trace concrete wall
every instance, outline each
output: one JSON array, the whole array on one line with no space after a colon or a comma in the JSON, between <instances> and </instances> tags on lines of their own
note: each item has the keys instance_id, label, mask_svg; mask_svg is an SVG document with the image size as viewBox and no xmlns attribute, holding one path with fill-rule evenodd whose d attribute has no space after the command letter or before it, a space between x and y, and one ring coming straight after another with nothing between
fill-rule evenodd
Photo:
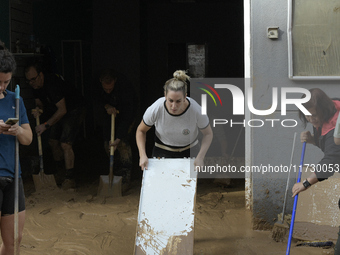
<instances>
[{"instance_id":1,"label":"concrete wall","mask_svg":"<svg viewBox=\"0 0 340 255\"><path fill-rule=\"evenodd\" d=\"M337 81L296 81L288 79L288 54L287 31L287 10L288 4L286 0L278 0L274 1L266 0L260 1L251 1L251 45L252 85L254 89L253 101L255 109L269 109L272 103L272 87L278 87L280 99L280 87L302 87L307 89L318 87L322 89L331 97L340 96L340 93ZM277 125L273 128L269 124L259 128L252 128L248 130L251 132L251 158L253 166L268 165L277 166L281 164L288 166L290 161L294 132L297 132L297 139L293 161L293 165L299 165L302 145L299 139L299 135L304 129L298 118L297 108L292 106L288 108L287 116L281 116L281 110L279 106L276 112L271 116L262 117L261 119L269 118L286 119L294 119L300 122L298 126L289 128ZM269 227L277 221L277 214L281 213L288 174L286 173L256 173L252 175L252 198L253 196L252 205L255 227L259 229ZM311 145L307 145L306 153L304 163L317 163L323 155L317 147ZM292 172L291 177L288 195L287 213L291 213L293 201L291 197L291 188L296 180L296 173ZM267 37L267 26L278 26L280 34L278 39L272 40ZM259 119L259 116L251 116L252 119ZM306 129L312 131L310 123Z\"/></svg>"}]
</instances>

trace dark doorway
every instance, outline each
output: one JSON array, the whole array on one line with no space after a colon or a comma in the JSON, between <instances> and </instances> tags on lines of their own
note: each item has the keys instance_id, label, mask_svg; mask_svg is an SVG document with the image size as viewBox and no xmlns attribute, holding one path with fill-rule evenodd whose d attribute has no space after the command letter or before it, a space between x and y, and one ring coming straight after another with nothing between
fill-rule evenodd
<instances>
[{"instance_id":1,"label":"dark doorway","mask_svg":"<svg viewBox=\"0 0 340 255\"><path fill-rule=\"evenodd\" d=\"M187 68L186 65L186 44L184 43L169 43L168 46L168 52L167 56L168 60L167 67L167 77L171 78L175 70L184 70Z\"/></svg>"},{"instance_id":2,"label":"dark doorway","mask_svg":"<svg viewBox=\"0 0 340 255\"><path fill-rule=\"evenodd\" d=\"M244 74L243 5L243 1L236 0L226 1L180 1L166 0L162 1L146 0L141 2L141 81L140 85L141 107L140 111L143 114L147 107L151 105L158 98L163 96L163 86L166 80L172 78L173 72L179 69L188 70L187 59L187 45L191 43L198 43L208 45L209 49L207 60L207 77L215 78L219 77L242 78ZM229 149L232 150L236 141L234 141L240 132L238 130L228 130L228 137L230 137L230 144ZM242 136L238 143L237 149L234 156L244 156L244 136ZM153 139L147 139L150 148L153 144Z\"/></svg>"}]
</instances>

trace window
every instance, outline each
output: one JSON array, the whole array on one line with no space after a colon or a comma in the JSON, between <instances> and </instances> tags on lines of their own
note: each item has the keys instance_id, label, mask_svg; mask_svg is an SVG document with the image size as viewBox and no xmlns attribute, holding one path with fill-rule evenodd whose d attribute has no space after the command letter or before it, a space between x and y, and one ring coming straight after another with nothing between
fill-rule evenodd
<instances>
[{"instance_id":1,"label":"window","mask_svg":"<svg viewBox=\"0 0 340 255\"><path fill-rule=\"evenodd\" d=\"M288 51L289 57L289 78L295 80L320 80L324 79L333 80L340 80L340 2L337 0L288 0Z\"/></svg>"}]
</instances>

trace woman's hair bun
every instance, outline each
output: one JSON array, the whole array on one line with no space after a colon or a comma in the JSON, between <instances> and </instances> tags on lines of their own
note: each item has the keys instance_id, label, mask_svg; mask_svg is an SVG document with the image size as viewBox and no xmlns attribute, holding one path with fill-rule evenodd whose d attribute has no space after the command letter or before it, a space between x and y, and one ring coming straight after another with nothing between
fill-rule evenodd
<instances>
[{"instance_id":1,"label":"woman's hair bun","mask_svg":"<svg viewBox=\"0 0 340 255\"><path fill-rule=\"evenodd\" d=\"M186 72L182 70L178 70L174 72L173 75L174 78L185 82L188 78L189 81L190 78L187 74L186 76Z\"/></svg>"}]
</instances>

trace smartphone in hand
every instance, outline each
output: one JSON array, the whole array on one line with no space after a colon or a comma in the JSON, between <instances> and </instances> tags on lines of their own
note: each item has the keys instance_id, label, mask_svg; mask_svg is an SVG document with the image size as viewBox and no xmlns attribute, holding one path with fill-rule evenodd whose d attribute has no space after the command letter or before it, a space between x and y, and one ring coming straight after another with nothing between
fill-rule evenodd
<instances>
[{"instance_id":1,"label":"smartphone in hand","mask_svg":"<svg viewBox=\"0 0 340 255\"><path fill-rule=\"evenodd\" d=\"M10 125L14 125L20 120L17 118L8 118L5 123L5 124Z\"/></svg>"}]
</instances>

